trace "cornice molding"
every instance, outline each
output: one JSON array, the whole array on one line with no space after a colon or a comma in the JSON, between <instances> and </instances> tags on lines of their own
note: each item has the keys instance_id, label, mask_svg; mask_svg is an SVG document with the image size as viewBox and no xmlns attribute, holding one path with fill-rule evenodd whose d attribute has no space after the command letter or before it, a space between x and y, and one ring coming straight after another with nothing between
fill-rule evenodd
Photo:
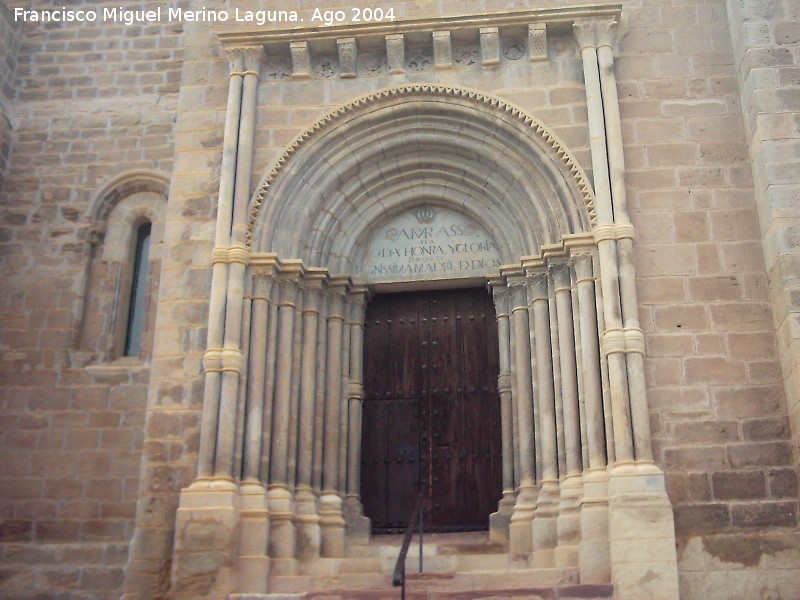
<instances>
[{"instance_id":1,"label":"cornice molding","mask_svg":"<svg viewBox=\"0 0 800 600\"><path fill-rule=\"evenodd\" d=\"M490 12L465 15L400 20L392 22L347 23L328 26L306 26L293 28L219 31L218 37L224 47L248 45L261 45L268 49L286 45L292 42L328 42L343 38L377 38L394 34L431 33L435 31L452 31L477 30L488 27L500 28L526 26L535 23L544 23L553 31L569 31L576 20L597 19L619 19L623 5L618 3Z\"/></svg>"}]
</instances>

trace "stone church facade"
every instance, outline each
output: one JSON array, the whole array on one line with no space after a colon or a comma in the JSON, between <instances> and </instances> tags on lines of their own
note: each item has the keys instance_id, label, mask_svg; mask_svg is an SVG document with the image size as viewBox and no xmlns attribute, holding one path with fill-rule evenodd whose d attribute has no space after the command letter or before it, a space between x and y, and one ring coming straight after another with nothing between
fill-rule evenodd
<instances>
[{"instance_id":1,"label":"stone church facade","mask_svg":"<svg viewBox=\"0 0 800 600\"><path fill-rule=\"evenodd\" d=\"M431 560L446 580L415 578L410 589L437 597L590 597L688 599L800 599L797 467L800 435L800 8L794 0L625 0L620 3L533 0L321 2L183 2L181 18L167 19L167 3L129 3L130 10L163 10L153 21L33 22L25 11L55 8L36 1L8 0L0 11L0 598L219 598L350 597L389 590L381 531L397 531L421 491L435 532L487 527L492 557ZM235 22L234 9L260 16L278 23ZM101 11L110 4L86 1L62 9ZM314 20L328 9L335 24Z\"/></svg>"}]
</instances>

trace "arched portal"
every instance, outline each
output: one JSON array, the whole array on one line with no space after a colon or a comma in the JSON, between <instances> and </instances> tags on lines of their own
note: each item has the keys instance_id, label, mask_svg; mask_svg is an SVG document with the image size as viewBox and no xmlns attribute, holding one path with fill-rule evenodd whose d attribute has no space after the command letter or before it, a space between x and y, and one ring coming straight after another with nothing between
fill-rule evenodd
<instances>
[{"instance_id":1,"label":"arched portal","mask_svg":"<svg viewBox=\"0 0 800 600\"><path fill-rule=\"evenodd\" d=\"M606 443L612 430L602 404L603 377L598 348L598 303L594 283L597 262L591 229L595 222L593 196L583 171L553 135L533 118L497 99L466 90L439 86L407 86L377 92L331 113L297 139L261 184L251 203L246 241L250 248L248 290L250 331L242 478L266 483L271 525L270 554L277 559L341 555L346 531L352 540L369 531L360 500L365 307L371 295L387 291L387 285L409 289L489 285L495 306L492 347L498 347L497 391L491 394L500 406L502 426L502 499L490 525L495 538L510 535L513 553L531 553L537 539L548 563L554 558L559 495L571 498L565 518L575 525L581 489L559 484L579 476L592 450L595 463L606 463ZM562 542L577 549L576 533ZM378 254L398 261L375 261Z\"/></svg>"},{"instance_id":2,"label":"arched portal","mask_svg":"<svg viewBox=\"0 0 800 600\"><path fill-rule=\"evenodd\" d=\"M332 275L350 272L362 249L365 236L371 226L403 208L431 201L471 215L496 238L506 263L518 262L520 256L538 253L543 244L558 243L564 235L587 231L595 217L591 190L583 171L557 139L536 120L502 101L462 89L438 86L407 86L381 91L356 101L327 116L297 140L262 183L251 206L250 238L254 252L272 252L329 269Z\"/></svg>"}]
</instances>

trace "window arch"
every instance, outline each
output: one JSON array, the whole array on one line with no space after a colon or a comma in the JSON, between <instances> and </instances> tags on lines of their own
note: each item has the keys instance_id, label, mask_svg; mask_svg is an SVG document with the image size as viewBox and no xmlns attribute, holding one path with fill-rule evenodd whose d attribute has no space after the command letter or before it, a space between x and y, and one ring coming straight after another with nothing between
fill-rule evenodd
<instances>
[{"instance_id":1,"label":"window arch","mask_svg":"<svg viewBox=\"0 0 800 600\"><path fill-rule=\"evenodd\" d=\"M105 185L91 203L88 215L94 234L89 236L82 294L76 308L76 327L73 341L74 363L105 362L124 357L147 358L152 347L152 328L157 296L168 180L163 174L151 172L133 172L119 176Z\"/></svg>"}]
</instances>

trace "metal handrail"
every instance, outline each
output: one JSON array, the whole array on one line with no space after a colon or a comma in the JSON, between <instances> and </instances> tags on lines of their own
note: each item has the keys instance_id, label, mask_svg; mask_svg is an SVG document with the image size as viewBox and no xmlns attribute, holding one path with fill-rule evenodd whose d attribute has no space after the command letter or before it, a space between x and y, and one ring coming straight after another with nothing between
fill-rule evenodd
<instances>
[{"instance_id":1,"label":"metal handrail","mask_svg":"<svg viewBox=\"0 0 800 600\"><path fill-rule=\"evenodd\" d=\"M419 523L419 572L422 573L423 569L423 548L424 510L423 501L426 489L422 486L418 495L413 509L409 517L408 524L404 536L400 552L394 569L392 582L394 587L401 586L401 599L405 600L405 564L411 540L413 536L415 524Z\"/></svg>"}]
</instances>

